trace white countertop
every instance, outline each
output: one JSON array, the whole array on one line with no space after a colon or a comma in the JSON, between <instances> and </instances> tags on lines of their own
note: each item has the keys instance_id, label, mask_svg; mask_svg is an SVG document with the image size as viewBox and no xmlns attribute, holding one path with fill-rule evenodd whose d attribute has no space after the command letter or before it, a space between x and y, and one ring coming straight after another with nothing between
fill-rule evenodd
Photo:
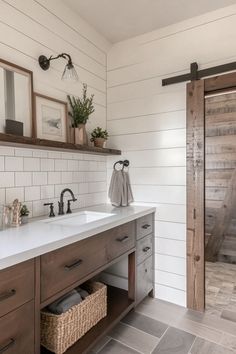
<instances>
[{"instance_id":1,"label":"white countertop","mask_svg":"<svg viewBox=\"0 0 236 354\"><path fill-rule=\"evenodd\" d=\"M48 222L49 223L44 223L40 220L29 222L28 224L15 228L11 228L0 231L0 270L54 250L84 239L143 216L156 211L155 207L136 206L132 206L116 208L108 204L104 204L93 207L78 210L73 213L84 210L89 211L102 212L114 214L112 216L78 226L66 225L58 225Z\"/></svg>"}]
</instances>

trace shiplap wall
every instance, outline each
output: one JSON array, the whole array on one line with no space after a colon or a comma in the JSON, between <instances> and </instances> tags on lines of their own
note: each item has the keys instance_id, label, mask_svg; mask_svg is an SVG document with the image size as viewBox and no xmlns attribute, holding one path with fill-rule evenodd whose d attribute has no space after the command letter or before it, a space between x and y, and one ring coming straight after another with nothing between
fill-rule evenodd
<instances>
[{"instance_id":1,"label":"shiplap wall","mask_svg":"<svg viewBox=\"0 0 236 354\"><path fill-rule=\"evenodd\" d=\"M106 127L106 58L110 44L82 19L68 8L59 0L0 0L0 58L4 59L33 71L35 91L58 99L66 101L66 94L81 95L83 82L88 83L88 92L95 94L95 112L91 117L87 127L89 132L98 125ZM14 197L26 202L31 211L31 216L38 216L48 213L48 207L43 207L43 203L49 201L57 202L60 192L65 186L70 187L78 197L78 202L72 207L95 205L106 201L106 158L101 156L43 151L26 149L0 148L0 204L11 202ZM42 54L47 56L56 55L62 52L70 53L80 79L79 83L74 84L61 81L61 76L66 63L63 59L51 62L51 68L45 72L38 66L38 57Z\"/></svg>"},{"instance_id":2,"label":"shiplap wall","mask_svg":"<svg viewBox=\"0 0 236 354\"><path fill-rule=\"evenodd\" d=\"M107 126L111 136L109 146L121 148L123 152L123 158L129 159L131 164L130 173L136 202L149 204L157 207L156 219L155 252L155 291L156 297L182 305L186 305L186 168L186 123L185 116L186 105L185 84L162 87L160 82L163 78L189 72L189 63L197 61L201 69L233 61L236 57L235 43L236 39L236 6L231 6L217 11L121 42L113 46L108 55L108 115ZM109 158L108 165L108 180L110 177L112 164L114 160Z\"/></svg>"}]
</instances>

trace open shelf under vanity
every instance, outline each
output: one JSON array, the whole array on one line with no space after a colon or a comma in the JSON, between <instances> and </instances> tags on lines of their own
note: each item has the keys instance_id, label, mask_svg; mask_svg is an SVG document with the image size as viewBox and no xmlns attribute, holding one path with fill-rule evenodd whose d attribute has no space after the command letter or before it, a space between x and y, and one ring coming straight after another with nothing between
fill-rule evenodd
<instances>
[{"instance_id":1,"label":"open shelf under vanity","mask_svg":"<svg viewBox=\"0 0 236 354\"><path fill-rule=\"evenodd\" d=\"M134 306L135 302L128 297L128 292L122 289L116 288L117 287L108 286L107 290L108 304L108 311L107 316L103 319L95 326L90 330L79 340L64 353L68 354L72 354L85 353L91 349L98 340L102 338L105 334L109 332L115 324L119 322L121 318L125 316ZM52 354L52 352L42 347L41 348L41 354Z\"/></svg>"}]
</instances>

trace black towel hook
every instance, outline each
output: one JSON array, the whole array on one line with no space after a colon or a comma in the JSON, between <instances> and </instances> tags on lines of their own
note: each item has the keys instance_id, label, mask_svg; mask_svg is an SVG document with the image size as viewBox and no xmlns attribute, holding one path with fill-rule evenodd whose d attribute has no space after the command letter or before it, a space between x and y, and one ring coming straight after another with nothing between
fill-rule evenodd
<instances>
[{"instance_id":1,"label":"black towel hook","mask_svg":"<svg viewBox=\"0 0 236 354\"><path fill-rule=\"evenodd\" d=\"M123 160L125 161L120 160L116 162L115 162L113 166L113 169L116 170L116 165L118 164L123 165L122 168L123 171L124 167L128 167L130 163L129 164L129 160Z\"/></svg>"}]
</instances>

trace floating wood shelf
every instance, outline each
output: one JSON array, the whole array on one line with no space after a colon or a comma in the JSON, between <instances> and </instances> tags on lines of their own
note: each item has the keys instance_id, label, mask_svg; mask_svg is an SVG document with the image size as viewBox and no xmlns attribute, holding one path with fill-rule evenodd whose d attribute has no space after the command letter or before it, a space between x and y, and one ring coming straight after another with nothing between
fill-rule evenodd
<instances>
[{"instance_id":1,"label":"floating wood shelf","mask_svg":"<svg viewBox=\"0 0 236 354\"><path fill-rule=\"evenodd\" d=\"M81 145L69 143L54 141L42 139L26 137L12 135L8 134L0 133L0 145L4 145L16 147L21 147L37 149L43 149L61 151L70 151L80 153L98 154L103 155L121 155L121 151L119 150L107 148L101 148L90 146Z\"/></svg>"},{"instance_id":2,"label":"floating wood shelf","mask_svg":"<svg viewBox=\"0 0 236 354\"><path fill-rule=\"evenodd\" d=\"M118 323L121 319L126 314L134 307L134 301L128 298L128 292L124 290L114 287L108 286L108 312L107 316L103 319L95 326L82 337L82 338L66 351L66 354L70 354L87 353L96 342L112 329L114 325ZM51 352L42 347L41 354L51 354Z\"/></svg>"}]
</instances>

